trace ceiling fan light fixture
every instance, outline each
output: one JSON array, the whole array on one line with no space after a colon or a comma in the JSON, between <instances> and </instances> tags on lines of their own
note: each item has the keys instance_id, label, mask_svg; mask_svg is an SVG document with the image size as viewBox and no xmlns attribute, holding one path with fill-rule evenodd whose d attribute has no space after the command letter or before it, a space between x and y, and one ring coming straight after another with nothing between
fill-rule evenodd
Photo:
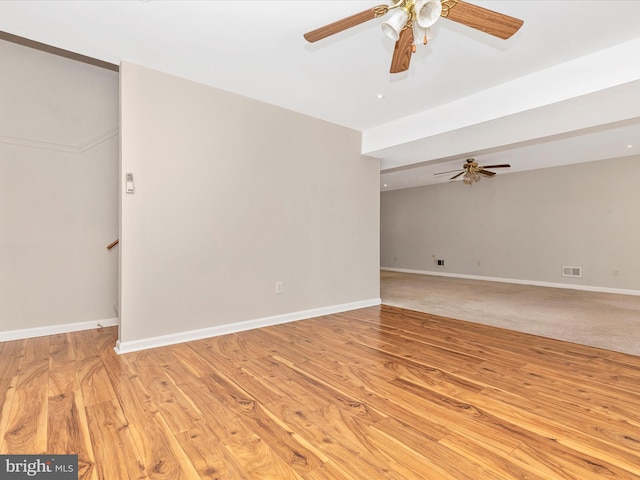
<instances>
[{"instance_id":1,"label":"ceiling fan light fixture","mask_svg":"<svg viewBox=\"0 0 640 480\"><path fill-rule=\"evenodd\" d=\"M464 174L463 179L463 183L470 185L476 182L480 181L481 178L479 174L475 172L468 171Z\"/></svg>"},{"instance_id":2,"label":"ceiling fan light fixture","mask_svg":"<svg viewBox=\"0 0 640 480\"><path fill-rule=\"evenodd\" d=\"M416 50L416 36L413 30L417 28L427 29L434 25L440 17L459 23L502 39L509 38L518 31L523 24L522 20L487 9L462 0L391 0L395 2L390 5L381 4L343 18L306 33L304 37L308 42L313 43L366 22L383 17L389 13L389 18L381 24L383 33L395 42L389 73L393 74L407 71L411 61L411 56ZM422 31L421 39L425 45L429 40L429 34Z\"/></svg>"},{"instance_id":3,"label":"ceiling fan light fixture","mask_svg":"<svg viewBox=\"0 0 640 480\"><path fill-rule=\"evenodd\" d=\"M416 22L421 28L426 29L434 25L441 15L442 11L442 5L440 0L418 0L415 2L414 9L416 18Z\"/></svg>"},{"instance_id":4,"label":"ceiling fan light fixture","mask_svg":"<svg viewBox=\"0 0 640 480\"><path fill-rule=\"evenodd\" d=\"M385 22L383 22L381 27L383 31L387 37L394 41L398 41L400 36L400 32L403 30L407 23L409 16L407 12L404 8L400 8L390 16Z\"/></svg>"}]
</instances>

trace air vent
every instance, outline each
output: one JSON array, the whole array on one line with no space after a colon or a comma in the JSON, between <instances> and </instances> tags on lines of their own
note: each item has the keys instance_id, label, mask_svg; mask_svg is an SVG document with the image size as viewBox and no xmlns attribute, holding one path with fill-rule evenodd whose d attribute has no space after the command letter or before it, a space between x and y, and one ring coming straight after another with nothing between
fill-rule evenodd
<instances>
[{"instance_id":1,"label":"air vent","mask_svg":"<svg viewBox=\"0 0 640 480\"><path fill-rule=\"evenodd\" d=\"M581 277L581 267L566 266L562 266L562 276L569 277Z\"/></svg>"}]
</instances>

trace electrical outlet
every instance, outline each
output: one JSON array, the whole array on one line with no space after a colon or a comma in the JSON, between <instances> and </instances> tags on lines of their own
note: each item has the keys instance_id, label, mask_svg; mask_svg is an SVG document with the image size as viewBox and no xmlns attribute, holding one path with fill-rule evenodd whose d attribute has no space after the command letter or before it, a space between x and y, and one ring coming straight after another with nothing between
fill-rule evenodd
<instances>
[{"instance_id":1,"label":"electrical outlet","mask_svg":"<svg viewBox=\"0 0 640 480\"><path fill-rule=\"evenodd\" d=\"M275 293L278 294L283 294L283 282L281 281L279 281L275 283Z\"/></svg>"},{"instance_id":2,"label":"electrical outlet","mask_svg":"<svg viewBox=\"0 0 640 480\"><path fill-rule=\"evenodd\" d=\"M438 259L437 261L437 265L440 266L444 266L444 264L445 264L443 259Z\"/></svg>"}]
</instances>

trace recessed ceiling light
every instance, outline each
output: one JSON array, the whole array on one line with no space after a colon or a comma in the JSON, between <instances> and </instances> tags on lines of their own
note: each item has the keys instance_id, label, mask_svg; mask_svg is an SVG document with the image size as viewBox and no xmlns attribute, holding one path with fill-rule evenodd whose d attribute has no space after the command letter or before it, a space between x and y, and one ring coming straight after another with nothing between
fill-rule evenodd
<instances>
[{"instance_id":1,"label":"recessed ceiling light","mask_svg":"<svg viewBox=\"0 0 640 480\"><path fill-rule=\"evenodd\" d=\"M634 146L632 144L628 144L627 147L627 148L631 148Z\"/></svg>"},{"instance_id":2,"label":"recessed ceiling light","mask_svg":"<svg viewBox=\"0 0 640 480\"><path fill-rule=\"evenodd\" d=\"M383 184L383 187L387 187L388 185L387 184Z\"/></svg>"},{"instance_id":3,"label":"recessed ceiling light","mask_svg":"<svg viewBox=\"0 0 640 480\"><path fill-rule=\"evenodd\" d=\"M376 98L378 99L382 99L385 98L385 95L381 93L377 93L379 94L376 94Z\"/></svg>"}]
</instances>

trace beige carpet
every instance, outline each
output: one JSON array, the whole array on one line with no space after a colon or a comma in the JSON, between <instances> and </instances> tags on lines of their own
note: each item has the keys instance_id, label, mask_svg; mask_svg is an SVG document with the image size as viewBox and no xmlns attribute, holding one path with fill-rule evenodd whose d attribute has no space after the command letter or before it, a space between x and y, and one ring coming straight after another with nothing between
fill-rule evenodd
<instances>
[{"instance_id":1,"label":"beige carpet","mask_svg":"<svg viewBox=\"0 0 640 480\"><path fill-rule=\"evenodd\" d=\"M384 304L475 322L606 349L640 356L640 296L623 295L544 287L385 271L381 271L381 297Z\"/></svg>"}]
</instances>

